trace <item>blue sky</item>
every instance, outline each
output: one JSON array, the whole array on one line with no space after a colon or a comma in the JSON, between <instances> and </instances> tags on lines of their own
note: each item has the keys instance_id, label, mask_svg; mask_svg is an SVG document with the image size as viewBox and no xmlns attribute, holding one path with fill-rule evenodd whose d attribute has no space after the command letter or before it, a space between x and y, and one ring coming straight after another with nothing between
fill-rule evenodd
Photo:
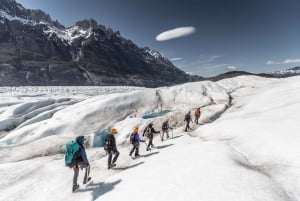
<instances>
[{"instance_id":1,"label":"blue sky","mask_svg":"<svg viewBox=\"0 0 300 201\"><path fill-rule=\"evenodd\" d=\"M160 52L178 67L187 72L204 76L211 76L234 69L258 73L284 69L300 65L300 1L296 0L179 0L153 0L149 1L143 0L16 0L26 8L40 9L50 14L52 18L57 19L65 26L70 26L79 20L93 18L99 23L120 31L123 36L131 40L141 47L147 46ZM164 40L157 40L157 35L170 30L174 31L163 34Z\"/></svg>"}]
</instances>

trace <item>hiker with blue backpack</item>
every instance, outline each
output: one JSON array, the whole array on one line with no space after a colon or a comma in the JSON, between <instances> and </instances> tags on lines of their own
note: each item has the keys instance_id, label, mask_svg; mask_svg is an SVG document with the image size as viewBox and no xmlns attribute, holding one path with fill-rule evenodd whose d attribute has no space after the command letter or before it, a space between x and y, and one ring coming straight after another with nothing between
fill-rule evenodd
<instances>
[{"instance_id":1,"label":"hiker with blue backpack","mask_svg":"<svg viewBox=\"0 0 300 201\"><path fill-rule=\"evenodd\" d=\"M107 152L108 156L108 169L110 169L116 166L116 162L118 158L119 154L119 150L118 152L116 144L116 140L114 136L116 133L117 135L117 129L115 128L111 128L111 133L107 135L105 139L104 150ZM113 156L114 154L114 158Z\"/></svg>"},{"instance_id":2,"label":"hiker with blue backpack","mask_svg":"<svg viewBox=\"0 0 300 201\"><path fill-rule=\"evenodd\" d=\"M139 128L138 127L134 127L133 132L130 136L130 142L133 146L132 150L130 151L129 156L131 156L135 150L135 157L139 157L140 156L139 152L139 148L140 142L145 142L144 140L140 139L138 132Z\"/></svg>"},{"instance_id":3,"label":"hiker with blue backpack","mask_svg":"<svg viewBox=\"0 0 300 201\"><path fill-rule=\"evenodd\" d=\"M153 141L154 134L156 133L160 133L160 131L156 131L153 127L153 123L151 123L144 129L143 134L142 136L146 136L149 140L146 150L149 151L151 150L150 145L153 149L154 146L152 141Z\"/></svg>"},{"instance_id":4,"label":"hiker with blue backpack","mask_svg":"<svg viewBox=\"0 0 300 201\"><path fill-rule=\"evenodd\" d=\"M80 187L77 183L77 181L79 173L79 169L83 170L84 167L85 169L85 174L83 182L83 184L85 184L92 179L89 177L90 169L89 161L88 161L85 149L84 144L85 139L84 136L78 136L75 141L71 141L66 144L65 157L65 163L67 167L73 168L74 174L73 179L73 183L72 192L74 192Z\"/></svg>"},{"instance_id":5,"label":"hiker with blue backpack","mask_svg":"<svg viewBox=\"0 0 300 201\"><path fill-rule=\"evenodd\" d=\"M169 129L172 129L169 124L169 118L167 117L163 123L162 126L162 132L161 141L165 140L164 139L164 135L166 132L166 137L168 140L169 136Z\"/></svg>"}]
</instances>

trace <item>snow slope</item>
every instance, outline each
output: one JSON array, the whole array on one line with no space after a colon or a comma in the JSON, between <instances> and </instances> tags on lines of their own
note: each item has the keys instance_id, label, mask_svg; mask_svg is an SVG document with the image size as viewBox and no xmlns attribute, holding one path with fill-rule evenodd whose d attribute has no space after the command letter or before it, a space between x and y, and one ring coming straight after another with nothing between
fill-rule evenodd
<instances>
[{"instance_id":1,"label":"snow slope","mask_svg":"<svg viewBox=\"0 0 300 201\"><path fill-rule=\"evenodd\" d=\"M216 82L197 82L165 88L135 90L131 92L88 97L81 101L58 109L51 117L29 122L22 127L6 131L0 138L0 173L1 177L0 184L0 200L82 200L160 200L253 201L300 200L299 189L300 164L297 160L300 154L300 139L297 134L299 118L298 116L300 93L300 77L281 79L269 79L250 76L242 76ZM63 150L64 143L79 134L85 134L88 138L88 155L91 163L93 182L86 186L81 185L79 192L71 194L72 171L64 167ZM161 142L157 136L154 140L156 148L147 153L142 143L141 150L143 157L133 160L128 155L129 151L128 136L133 126L139 125L141 129L150 121L154 122L154 127L158 130L165 116L169 116L174 130L174 138ZM115 169L107 171L107 159L102 148L97 147L102 136L111 125L118 128L117 140L121 154ZM205 125L193 125L193 132L183 133L183 119L186 112L199 106L203 107L200 122ZM4 121L12 117L16 118L17 107L3 107L0 116ZM22 109L24 116L24 111L34 112L40 103L26 100ZM146 115L151 117L151 113L154 118L142 118ZM82 182L82 171L78 182ZM51 97L43 101L53 101ZM50 108L44 112L51 112Z\"/></svg>"}]
</instances>

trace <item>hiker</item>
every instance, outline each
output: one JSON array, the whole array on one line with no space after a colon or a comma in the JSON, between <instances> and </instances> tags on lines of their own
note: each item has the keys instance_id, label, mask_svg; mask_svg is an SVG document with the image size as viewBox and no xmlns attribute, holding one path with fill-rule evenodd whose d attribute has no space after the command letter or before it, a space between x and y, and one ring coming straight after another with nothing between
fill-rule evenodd
<instances>
[{"instance_id":1,"label":"hiker","mask_svg":"<svg viewBox=\"0 0 300 201\"><path fill-rule=\"evenodd\" d=\"M147 149L147 151L151 150L150 145L153 149L154 146L152 140L153 142L154 133L160 133L160 131L156 131L153 127L153 123L151 123L144 129L143 134L142 136L146 136L149 140L147 147L146 151Z\"/></svg>"},{"instance_id":2,"label":"hiker","mask_svg":"<svg viewBox=\"0 0 300 201\"><path fill-rule=\"evenodd\" d=\"M105 143L104 148L108 155L108 169L110 169L116 166L116 162L117 160L119 155L119 151L117 149L116 144L116 140L114 135L117 134L117 129L115 128L111 128L111 133L107 135L105 139ZM113 156L114 154L114 158Z\"/></svg>"},{"instance_id":3,"label":"hiker","mask_svg":"<svg viewBox=\"0 0 300 201\"><path fill-rule=\"evenodd\" d=\"M184 122L185 120L186 122L186 126L185 130L187 133L188 129L191 129L189 125L190 122L194 123L193 122L191 116L191 111L189 111L185 116Z\"/></svg>"},{"instance_id":4,"label":"hiker","mask_svg":"<svg viewBox=\"0 0 300 201\"><path fill-rule=\"evenodd\" d=\"M199 124L198 121L200 117L201 112L199 106L195 111L195 118L194 122L197 124Z\"/></svg>"},{"instance_id":5,"label":"hiker","mask_svg":"<svg viewBox=\"0 0 300 201\"><path fill-rule=\"evenodd\" d=\"M74 172L73 181L73 185L72 192L76 191L79 187L79 186L77 183L77 181L79 173L79 167L82 171L84 167L85 169L85 174L83 182L83 184L85 184L92 179L89 177L90 169L89 161L88 161L85 149L84 144L85 139L84 136L80 136L76 137L76 142L79 146L79 150L75 153L74 157L73 157L71 165L68 167L73 168Z\"/></svg>"},{"instance_id":6,"label":"hiker","mask_svg":"<svg viewBox=\"0 0 300 201\"><path fill-rule=\"evenodd\" d=\"M164 134L166 133L167 140L169 137L169 129L172 129L169 124L169 118L167 117L163 123L162 126L162 130L161 141L165 140L164 139Z\"/></svg>"},{"instance_id":7,"label":"hiker","mask_svg":"<svg viewBox=\"0 0 300 201\"><path fill-rule=\"evenodd\" d=\"M139 127L138 129L138 127L134 127L133 132L130 137L130 142L133 146L132 150L130 151L129 156L131 156L135 150L135 157L139 157L140 156L139 153L139 146L140 142L145 142L145 141L140 139L138 132Z\"/></svg>"}]
</instances>

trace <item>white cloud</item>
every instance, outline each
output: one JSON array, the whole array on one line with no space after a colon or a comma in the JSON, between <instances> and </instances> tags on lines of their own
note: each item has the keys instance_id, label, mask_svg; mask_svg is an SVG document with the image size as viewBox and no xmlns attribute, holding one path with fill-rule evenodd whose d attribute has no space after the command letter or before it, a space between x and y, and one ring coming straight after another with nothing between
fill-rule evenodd
<instances>
[{"instance_id":1,"label":"white cloud","mask_svg":"<svg viewBox=\"0 0 300 201\"><path fill-rule=\"evenodd\" d=\"M295 63L300 63L300 59L286 59L285 61L284 59L284 64Z\"/></svg>"},{"instance_id":2,"label":"white cloud","mask_svg":"<svg viewBox=\"0 0 300 201\"><path fill-rule=\"evenodd\" d=\"M172 58L169 60L174 61L182 60L184 58Z\"/></svg>"},{"instance_id":3,"label":"white cloud","mask_svg":"<svg viewBox=\"0 0 300 201\"><path fill-rule=\"evenodd\" d=\"M266 63L267 65L271 65L276 64L274 61L270 60L269 59Z\"/></svg>"},{"instance_id":4,"label":"white cloud","mask_svg":"<svg viewBox=\"0 0 300 201\"><path fill-rule=\"evenodd\" d=\"M202 57L198 63L201 64L205 64L212 63L219 58L223 56L220 55L214 55L210 56L207 58L201 59L205 56L201 55L201 57Z\"/></svg>"},{"instance_id":5,"label":"white cloud","mask_svg":"<svg viewBox=\"0 0 300 201\"><path fill-rule=\"evenodd\" d=\"M226 67L228 68L226 69L231 70L237 70L237 67L232 65Z\"/></svg>"},{"instance_id":6,"label":"white cloud","mask_svg":"<svg viewBox=\"0 0 300 201\"><path fill-rule=\"evenodd\" d=\"M193 34L196 30L196 28L191 26L189 27L180 27L169 30L161 33L156 36L156 40L159 41L164 41L173 39L186 36Z\"/></svg>"},{"instance_id":7,"label":"white cloud","mask_svg":"<svg viewBox=\"0 0 300 201\"><path fill-rule=\"evenodd\" d=\"M289 64L296 63L300 63L300 59L285 59L285 60L280 62L276 62L271 60L269 60L265 63L268 65L279 64Z\"/></svg>"}]
</instances>

